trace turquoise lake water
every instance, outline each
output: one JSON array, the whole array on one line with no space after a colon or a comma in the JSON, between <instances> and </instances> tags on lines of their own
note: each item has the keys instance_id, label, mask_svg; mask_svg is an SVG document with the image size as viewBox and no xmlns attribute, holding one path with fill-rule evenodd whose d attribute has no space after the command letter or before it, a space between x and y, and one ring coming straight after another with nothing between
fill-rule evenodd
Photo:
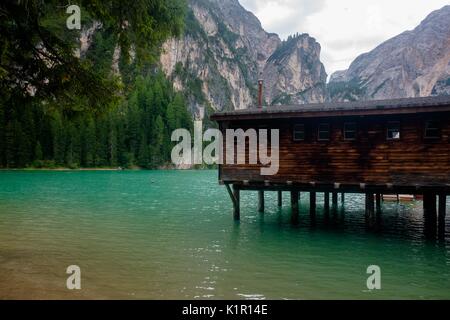
<instances>
[{"instance_id":1,"label":"turquoise lake water","mask_svg":"<svg viewBox=\"0 0 450 320\"><path fill-rule=\"evenodd\" d=\"M382 220L376 232L365 227L363 196L347 194L345 203L326 219L322 212L322 194L318 200L318 213L315 225L310 224L308 197L306 193L302 195L299 226L291 225L289 194L285 192L283 209L277 209L276 193L266 193L266 214L257 213L257 192L242 192L241 222L233 222L231 201L224 186L218 186L216 171L53 172L41 171L0 171L0 298L170 299L450 299L450 224L447 216L445 240L430 241L424 238L421 203L384 203ZM82 274L80 291L66 290L66 268L70 265L79 265ZM368 291L366 268L377 264L381 269L381 290Z\"/></svg>"}]
</instances>

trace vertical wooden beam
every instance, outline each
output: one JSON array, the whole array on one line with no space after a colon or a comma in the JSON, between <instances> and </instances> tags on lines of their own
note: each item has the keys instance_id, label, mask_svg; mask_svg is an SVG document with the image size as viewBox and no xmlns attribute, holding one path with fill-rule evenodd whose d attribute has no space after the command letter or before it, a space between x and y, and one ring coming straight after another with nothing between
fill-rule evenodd
<instances>
[{"instance_id":1,"label":"vertical wooden beam","mask_svg":"<svg viewBox=\"0 0 450 320\"><path fill-rule=\"evenodd\" d=\"M316 213L316 192L310 192L310 215L313 217L315 217Z\"/></svg>"},{"instance_id":2,"label":"vertical wooden beam","mask_svg":"<svg viewBox=\"0 0 450 320\"><path fill-rule=\"evenodd\" d=\"M324 195L324 207L325 213L328 213L330 208L330 194L329 192L325 192Z\"/></svg>"},{"instance_id":3,"label":"vertical wooden beam","mask_svg":"<svg viewBox=\"0 0 450 320\"><path fill-rule=\"evenodd\" d=\"M435 193L424 193L423 205L424 215L424 227L425 235L429 238L435 238L436 234L437 220L436 202L437 198Z\"/></svg>"},{"instance_id":4,"label":"vertical wooden beam","mask_svg":"<svg viewBox=\"0 0 450 320\"><path fill-rule=\"evenodd\" d=\"M366 219L370 220L368 221L371 222L372 222L374 215L374 195L372 192L368 192L365 196L365 211Z\"/></svg>"},{"instance_id":5,"label":"vertical wooden beam","mask_svg":"<svg viewBox=\"0 0 450 320\"><path fill-rule=\"evenodd\" d=\"M439 223L445 223L446 211L446 198L447 200L446 194L440 194L439 197L439 206L438 211Z\"/></svg>"},{"instance_id":6,"label":"vertical wooden beam","mask_svg":"<svg viewBox=\"0 0 450 320\"><path fill-rule=\"evenodd\" d=\"M298 204L299 192L297 191L291 191L291 199L292 217L292 223L296 224L298 223L299 215L299 202Z\"/></svg>"},{"instance_id":7,"label":"vertical wooden beam","mask_svg":"<svg viewBox=\"0 0 450 320\"><path fill-rule=\"evenodd\" d=\"M330 194L329 192L325 192L324 195L324 222L327 224L329 222L330 212Z\"/></svg>"},{"instance_id":8,"label":"vertical wooden beam","mask_svg":"<svg viewBox=\"0 0 450 320\"><path fill-rule=\"evenodd\" d=\"M343 191L341 194L341 203L344 203L345 201L345 194Z\"/></svg>"},{"instance_id":9,"label":"vertical wooden beam","mask_svg":"<svg viewBox=\"0 0 450 320\"><path fill-rule=\"evenodd\" d=\"M332 195L332 202L333 206L337 206L338 202L338 194L337 192L333 192Z\"/></svg>"},{"instance_id":10,"label":"vertical wooden beam","mask_svg":"<svg viewBox=\"0 0 450 320\"><path fill-rule=\"evenodd\" d=\"M278 191L278 207L282 207L282 191Z\"/></svg>"},{"instance_id":11,"label":"vertical wooden beam","mask_svg":"<svg viewBox=\"0 0 450 320\"><path fill-rule=\"evenodd\" d=\"M234 203L234 218L236 221L240 220L240 191L234 184L233 187L233 195L235 200Z\"/></svg>"},{"instance_id":12,"label":"vertical wooden beam","mask_svg":"<svg viewBox=\"0 0 450 320\"><path fill-rule=\"evenodd\" d=\"M382 194L378 193L376 195L376 210L377 214L380 214L381 212L381 195Z\"/></svg>"},{"instance_id":13,"label":"vertical wooden beam","mask_svg":"<svg viewBox=\"0 0 450 320\"><path fill-rule=\"evenodd\" d=\"M445 227L446 207L446 201L447 199L446 194L440 194L439 197L438 219L438 235L440 239L444 239L445 241Z\"/></svg>"},{"instance_id":14,"label":"vertical wooden beam","mask_svg":"<svg viewBox=\"0 0 450 320\"><path fill-rule=\"evenodd\" d=\"M260 190L258 192L258 212L263 213L265 209L264 198L264 191Z\"/></svg>"},{"instance_id":15,"label":"vertical wooden beam","mask_svg":"<svg viewBox=\"0 0 450 320\"><path fill-rule=\"evenodd\" d=\"M425 192L423 201L424 207L424 215L433 219L435 219L437 211L435 210L437 209L436 204L436 198L437 200L436 194L430 193L426 193Z\"/></svg>"}]
</instances>

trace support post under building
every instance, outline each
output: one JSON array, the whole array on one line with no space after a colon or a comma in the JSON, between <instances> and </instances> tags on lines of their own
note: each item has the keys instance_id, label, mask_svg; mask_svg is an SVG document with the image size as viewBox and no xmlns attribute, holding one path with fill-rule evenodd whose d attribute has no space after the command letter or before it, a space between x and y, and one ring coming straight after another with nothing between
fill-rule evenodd
<instances>
[{"instance_id":1,"label":"support post under building","mask_svg":"<svg viewBox=\"0 0 450 320\"><path fill-rule=\"evenodd\" d=\"M233 185L233 191L232 196L233 194L234 199L233 203L234 211L233 215L235 220L240 220L240 190Z\"/></svg>"},{"instance_id":2,"label":"support post under building","mask_svg":"<svg viewBox=\"0 0 450 320\"><path fill-rule=\"evenodd\" d=\"M336 207L338 203L338 194L337 192L333 192L332 195L332 203L334 207Z\"/></svg>"},{"instance_id":3,"label":"support post under building","mask_svg":"<svg viewBox=\"0 0 450 320\"><path fill-rule=\"evenodd\" d=\"M433 238L436 236L437 226L437 208L436 203L437 199L436 194L432 193L424 193L423 205L424 219L424 223L425 235L428 237Z\"/></svg>"},{"instance_id":4,"label":"support post under building","mask_svg":"<svg viewBox=\"0 0 450 320\"><path fill-rule=\"evenodd\" d=\"M278 191L278 207L282 207L282 191Z\"/></svg>"},{"instance_id":5,"label":"support post under building","mask_svg":"<svg viewBox=\"0 0 450 320\"><path fill-rule=\"evenodd\" d=\"M258 191L258 212L263 213L265 209L264 196L264 191L260 191L262 190Z\"/></svg>"},{"instance_id":6,"label":"support post under building","mask_svg":"<svg viewBox=\"0 0 450 320\"><path fill-rule=\"evenodd\" d=\"M325 213L328 213L330 208L330 194L329 192L325 192L324 195L324 207Z\"/></svg>"},{"instance_id":7,"label":"support post under building","mask_svg":"<svg viewBox=\"0 0 450 320\"><path fill-rule=\"evenodd\" d=\"M310 192L310 213L311 217L315 217L316 213L316 192Z\"/></svg>"},{"instance_id":8,"label":"support post under building","mask_svg":"<svg viewBox=\"0 0 450 320\"><path fill-rule=\"evenodd\" d=\"M297 191L291 191L291 199L292 217L292 221L295 225L296 224L298 223L299 215L299 201L298 203L299 196L299 192Z\"/></svg>"},{"instance_id":9,"label":"support post under building","mask_svg":"<svg viewBox=\"0 0 450 320\"><path fill-rule=\"evenodd\" d=\"M374 195L372 192L368 192L365 196L365 212L366 220L369 224L370 227L373 223L374 217Z\"/></svg>"}]
</instances>

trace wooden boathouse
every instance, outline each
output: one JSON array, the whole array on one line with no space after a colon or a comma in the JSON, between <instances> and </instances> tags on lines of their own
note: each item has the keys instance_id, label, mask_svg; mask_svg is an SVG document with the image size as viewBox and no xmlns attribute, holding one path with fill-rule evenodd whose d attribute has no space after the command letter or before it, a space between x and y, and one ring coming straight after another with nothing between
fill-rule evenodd
<instances>
[{"instance_id":1,"label":"wooden boathouse","mask_svg":"<svg viewBox=\"0 0 450 320\"><path fill-rule=\"evenodd\" d=\"M381 207L381 194L415 194L424 196L424 213L427 224L432 230L439 220L444 223L445 218L446 196L450 194L450 96L371 101L261 107L213 114L210 118L217 122L225 138L225 129L279 129L279 169L277 175L263 176L260 172L261 165L237 164L233 165L223 164L219 166L219 183L226 185L233 202L235 219L240 219L240 192L244 190L259 191L259 210L264 212L264 191L278 191L278 202L281 207L282 191L290 192L293 220L298 219L298 201L300 192L309 192L311 216L316 214L316 192L324 192L325 209L329 208L331 194L332 204L337 205L338 194L353 193L364 193L366 200L366 216L370 220ZM246 143L246 158L249 151Z\"/></svg>"}]
</instances>

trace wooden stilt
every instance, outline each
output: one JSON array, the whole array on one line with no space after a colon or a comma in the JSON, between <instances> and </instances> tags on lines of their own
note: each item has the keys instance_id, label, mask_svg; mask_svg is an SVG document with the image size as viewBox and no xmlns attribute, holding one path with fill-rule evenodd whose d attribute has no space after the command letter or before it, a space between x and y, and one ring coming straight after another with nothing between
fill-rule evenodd
<instances>
[{"instance_id":1,"label":"wooden stilt","mask_svg":"<svg viewBox=\"0 0 450 320\"><path fill-rule=\"evenodd\" d=\"M330 194L329 192L325 192L324 195L324 207L325 213L328 213L330 208Z\"/></svg>"},{"instance_id":2,"label":"wooden stilt","mask_svg":"<svg viewBox=\"0 0 450 320\"><path fill-rule=\"evenodd\" d=\"M282 207L282 191L278 191L278 207Z\"/></svg>"},{"instance_id":3,"label":"wooden stilt","mask_svg":"<svg viewBox=\"0 0 450 320\"><path fill-rule=\"evenodd\" d=\"M374 194L371 192L367 193L366 192L365 201L365 210L366 219L370 222L372 222L374 215Z\"/></svg>"},{"instance_id":4,"label":"wooden stilt","mask_svg":"<svg viewBox=\"0 0 450 320\"><path fill-rule=\"evenodd\" d=\"M341 193L341 203L344 203L345 201L345 193Z\"/></svg>"},{"instance_id":5,"label":"wooden stilt","mask_svg":"<svg viewBox=\"0 0 450 320\"><path fill-rule=\"evenodd\" d=\"M377 193L376 196L376 210L377 214L380 214L381 212L381 194Z\"/></svg>"},{"instance_id":6,"label":"wooden stilt","mask_svg":"<svg viewBox=\"0 0 450 320\"><path fill-rule=\"evenodd\" d=\"M445 241L445 230L446 206L446 202L447 198L446 194L440 194L439 197L438 219L438 236L440 240L444 239Z\"/></svg>"},{"instance_id":7,"label":"wooden stilt","mask_svg":"<svg viewBox=\"0 0 450 320\"><path fill-rule=\"evenodd\" d=\"M234 219L238 221L239 219L240 221L240 191L234 184L233 186L233 195L235 200L234 203Z\"/></svg>"},{"instance_id":8,"label":"wooden stilt","mask_svg":"<svg viewBox=\"0 0 450 320\"><path fill-rule=\"evenodd\" d=\"M329 222L330 214L330 194L331 193L328 192L324 193L324 222L327 224Z\"/></svg>"},{"instance_id":9,"label":"wooden stilt","mask_svg":"<svg viewBox=\"0 0 450 320\"><path fill-rule=\"evenodd\" d=\"M446 201L447 199L446 194L440 194L439 197L438 219L438 235L439 239L445 239L445 228L446 208Z\"/></svg>"},{"instance_id":10,"label":"wooden stilt","mask_svg":"<svg viewBox=\"0 0 450 320\"><path fill-rule=\"evenodd\" d=\"M292 217L292 223L296 224L298 223L299 215L299 203L298 205L299 192L297 191L291 191L291 199Z\"/></svg>"},{"instance_id":11,"label":"wooden stilt","mask_svg":"<svg viewBox=\"0 0 450 320\"><path fill-rule=\"evenodd\" d=\"M436 218L436 208L437 210L436 203L436 194L429 193L425 193L427 194L424 194L424 215L433 219L434 218Z\"/></svg>"},{"instance_id":12,"label":"wooden stilt","mask_svg":"<svg viewBox=\"0 0 450 320\"><path fill-rule=\"evenodd\" d=\"M333 206L337 206L338 202L338 194L337 192L333 192L332 195L332 202Z\"/></svg>"},{"instance_id":13,"label":"wooden stilt","mask_svg":"<svg viewBox=\"0 0 450 320\"><path fill-rule=\"evenodd\" d=\"M315 217L316 213L316 192L310 192L310 215L314 217Z\"/></svg>"},{"instance_id":14,"label":"wooden stilt","mask_svg":"<svg viewBox=\"0 0 450 320\"><path fill-rule=\"evenodd\" d=\"M424 227L425 235L430 238L435 238L436 234L437 220L436 194L432 193L425 193L423 201L424 217Z\"/></svg>"},{"instance_id":15,"label":"wooden stilt","mask_svg":"<svg viewBox=\"0 0 450 320\"><path fill-rule=\"evenodd\" d=\"M265 209L264 196L264 191L260 190L259 192L258 190L258 212L263 213Z\"/></svg>"},{"instance_id":16,"label":"wooden stilt","mask_svg":"<svg viewBox=\"0 0 450 320\"><path fill-rule=\"evenodd\" d=\"M446 211L446 194L440 194L439 197L439 206L438 211L439 223L445 223Z\"/></svg>"}]
</instances>

